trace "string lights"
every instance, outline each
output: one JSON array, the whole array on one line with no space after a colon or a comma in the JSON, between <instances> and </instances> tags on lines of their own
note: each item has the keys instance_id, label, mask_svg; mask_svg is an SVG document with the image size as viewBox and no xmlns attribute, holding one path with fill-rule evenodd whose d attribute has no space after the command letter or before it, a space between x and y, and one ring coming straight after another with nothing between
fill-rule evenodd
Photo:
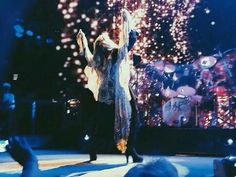
<instances>
[{"instance_id":1,"label":"string lights","mask_svg":"<svg viewBox=\"0 0 236 177\"><path fill-rule=\"evenodd\" d=\"M57 75L65 82L69 81L68 75L74 73L78 83L86 84L87 78L83 72L84 58L79 55L75 37L79 28L84 31L88 39L91 50L92 44L101 31L101 23L105 23L110 20L113 20L110 31L112 39L118 39L120 23L121 18L118 11L113 13L108 16L104 15L108 11L114 11L115 7L126 8L133 16L135 26L138 30L139 36L133 49L132 52L141 56L143 63L148 63L147 67L136 69L133 73L133 79L131 83L136 94L140 112L144 118L144 122L148 125L153 126L161 126L161 114L159 109L160 105L155 105L157 101L152 99L161 97L157 93L157 88L160 83L156 77L156 70L152 64L157 60L164 60L179 64L188 63L195 58L192 52L191 44L188 34L190 20L196 17L192 14L201 0L113 0L107 0L105 4L95 0L89 9L85 9L80 8L80 0L60 0L57 7L61 13L64 20L65 26L61 34L61 43L56 46L56 50L63 52L66 58L62 70ZM222 117L222 107L228 106L227 98L223 97L216 100L219 103L217 116ZM214 119L213 113L209 112L202 126L206 128L210 126ZM221 122L221 117L215 123L221 127L227 128L229 123ZM207 15L211 12L209 8L205 8L204 11ZM61 90L59 94L66 96L65 90ZM202 51L198 51L196 55L202 55ZM215 21L211 21L211 25L215 25ZM231 116L227 120L234 121ZM68 70L74 70L71 72Z\"/></svg>"},{"instance_id":2,"label":"string lights","mask_svg":"<svg viewBox=\"0 0 236 177\"><path fill-rule=\"evenodd\" d=\"M107 16L104 16L104 12L113 8L118 5L119 6L128 9L133 16L133 18L139 33L139 37L134 48L133 52L139 54L142 58L143 62L147 62L156 59L168 60L177 63L185 61L189 61L193 59L193 57L190 52L190 45L187 32L188 24L192 12L200 0L191 0L193 1L185 0L160 0L156 1L152 0L107 0L107 4L101 4L100 1L96 1L90 9L84 9L78 12L80 0L60 0L57 6L63 17L65 26L61 34L61 44L56 46L56 50L61 51L68 54L67 58L64 64L64 69L68 68L76 63L77 67L81 67L80 57L78 51L75 39L75 35L78 31L79 28L86 29L86 34L90 43L94 42L95 39L99 33L100 27L100 23L108 21ZM118 30L120 23L120 17L116 11L112 17L113 22L112 27L112 32L113 38L117 39L119 31ZM77 74L77 82L86 83L86 78L83 72ZM61 73L57 75L67 81L66 76ZM210 13L210 9L205 9L206 13Z\"/></svg>"},{"instance_id":3,"label":"string lights","mask_svg":"<svg viewBox=\"0 0 236 177\"><path fill-rule=\"evenodd\" d=\"M149 61L155 59L169 60L175 63L187 62L193 59L191 52L191 45L188 39L188 26L190 18L193 18L192 13L198 3L200 3L200 0L186 0L182 1L178 0L160 0L156 1L148 0L120 0L119 2L121 6L127 8L135 18L136 22L136 26L140 31L138 40L134 48L134 52L140 54L142 58ZM108 7L112 7L118 2L113 0L107 0ZM119 24L117 19L114 15L114 24ZM210 9L206 9L206 13L210 13ZM167 36L170 40L166 40Z\"/></svg>"},{"instance_id":4,"label":"string lights","mask_svg":"<svg viewBox=\"0 0 236 177\"><path fill-rule=\"evenodd\" d=\"M58 75L64 82L68 81L68 70L74 69L76 74L77 82L85 84L87 79L81 69L84 58L79 56L75 38L75 35L80 28L84 30L92 49L92 44L98 35L100 28L100 23L103 23L109 20L108 16L104 15L106 11L114 10L116 6L128 9L132 15L135 26L138 30L139 36L137 41L133 49L133 53L137 53L141 56L143 63L149 63L153 60L157 59L168 60L177 63L188 61L192 59L190 52L190 44L188 40L187 29L189 20L194 9L199 2L199 0L183 0L160 0L156 1L152 0L107 0L105 5L98 1L93 4L90 9L83 9L78 11L80 0L60 0L58 4L58 9L64 17L65 27L61 35L61 44L56 46L56 50L68 54L64 64L64 71L58 73ZM137 79L144 84L136 86L140 108L143 112L147 124L154 125L159 125L161 120L158 112L150 114L150 109L152 109L154 101L146 102L156 94L156 90L150 91L150 87L159 84L153 79L148 76L153 70L149 68L137 71L140 73ZM111 14L112 22L111 37L114 39L118 39L120 23L120 17L118 11ZM60 93L64 96L66 96L65 90L61 90Z\"/></svg>"}]
</instances>

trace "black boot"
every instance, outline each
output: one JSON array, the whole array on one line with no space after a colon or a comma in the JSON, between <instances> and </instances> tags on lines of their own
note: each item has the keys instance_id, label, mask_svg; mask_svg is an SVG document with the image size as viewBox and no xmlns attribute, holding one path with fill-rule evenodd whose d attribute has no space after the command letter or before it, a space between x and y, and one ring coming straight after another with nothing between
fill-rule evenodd
<instances>
[{"instance_id":1,"label":"black boot","mask_svg":"<svg viewBox=\"0 0 236 177\"><path fill-rule=\"evenodd\" d=\"M90 157L90 161L89 159L90 163L92 161L96 161L97 159L97 154L95 153L90 153L89 155Z\"/></svg>"},{"instance_id":2,"label":"black boot","mask_svg":"<svg viewBox=\"0 0 236 177\"><path fill-rule=\"evenodd\" d=\"M93 161L97 160L97 153L96 142L95 137L92 136L90 140L90 144L89 153L90 161L89 159L90 162Z\"/></svg>"},{"instance_id":3,"label":"black boot","mask_svg":"<svg viewBox=\"0 0 236 177\"><path fill-rule=\"evenodd\" d=\"M129 156L131 156L133 160L133 163L142 162L143 160L143 158L136 152L135 148L130 148L132 149L127 149L126 153L125 154L127 163L129 163Z\"/></svg>"},{"instance_id":4,"label":"black boot","mask_svg":"<svg viewBox=\"0 0 236 177\"><path fill-rule=\"evenodd\" d=\"M93 161L97 160L97 150L96 139L95 135L92 135L90 138L89 152L89 156L90 160L89 159L90 162Z\"/></svg>"},{"instance_id":5,"label":"black boot","mask_svg":"<svg viewBox=\"0 0 236 177\"><path fill-rule=\"evenodd\" d=\"M139 121L137 110L137 108L135 104L135 101L134 96L131 89L130 90L131 96L132 98L130 102L132 111L130 127L130 132L128 140L127 149L125 154L126 156L127 164L129 161L129 156L131 156L133 160L134 164L136 162L142 162L143 160L143 159L136 151L135 146L137 137L136 137L138 133Z\"/></svg>"}]
</instances>

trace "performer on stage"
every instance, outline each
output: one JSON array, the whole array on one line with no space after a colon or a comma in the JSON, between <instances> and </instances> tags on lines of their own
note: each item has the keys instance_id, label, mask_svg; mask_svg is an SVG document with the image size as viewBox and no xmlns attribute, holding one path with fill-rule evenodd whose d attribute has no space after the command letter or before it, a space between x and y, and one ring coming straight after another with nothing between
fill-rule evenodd
<instances>
[{"instance_id":1,"label":"performer on stage","mask_svg":"<svg viewBox=\"0 0 236 177\"><path fill-rule=\"evenodd\" d=\"M3 92L1 97L0 104L0 136L5 139L6 138L10 135L13 131L11 127L13 126L13 115L15 108L15 97L13 93L11 93L11 84L6 82L2 84L2 92Z\"/></svg>"},{"instance_id":2,"label":"performer on stage","mask_svg":"<svg viewBox=\"0 0 236 177\"><path fill-rule=\"evenodd\" d=\"M134 162L141 162L143 159L137 153L135 149L137 118L137 112L133 96L129 87L131 61L128 56L128 51L131 49L135 42L137 37L137 32L133 30L131 16L128 11L124 9L122 12L122 22L120 31L119 46L111 40L107 32L103 32L95 41L93 54L90 52L85 34L80 30L77 36L77 42L80 48L81 54L83 52L88 63L84 71L88 79L88 83L87 87L93 92L94 97L97 102L96 118L97 124L91 139L90 160L97 160L97 148L99 144L97 136L104 129L104 125L109 124L110 128L109 134L114 138L118 150L125 154L128 162L128 158L131 154Z\"/></svg>"}]
</instances>

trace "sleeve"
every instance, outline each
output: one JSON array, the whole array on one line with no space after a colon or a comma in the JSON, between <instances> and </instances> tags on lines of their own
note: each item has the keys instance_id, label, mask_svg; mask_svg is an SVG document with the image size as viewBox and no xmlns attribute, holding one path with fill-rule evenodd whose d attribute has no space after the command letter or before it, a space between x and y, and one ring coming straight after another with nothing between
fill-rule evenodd
<instances>
[{"instance_id":1,"label":"sleeve","mask_svg":"<svg viewBox=\"0 0 236 177\"><path fill-rule=\"evenodd\" d=\"M134 30L130 30L132 31L129 33L129 39L128 46L124 45L123 47L118 50L123 51L124 51L124 48L127 48L129 52L131 50L137 40L138 33ZM118 51L116 50L114 50L112 54L112 61L113 63L117 62L117 57Z\"/></svg>"},{"instance_id":2,"label":"sleeve","mask_svg":"<svg viewBox=\"0 0 236 177\"><path fill-rule=\"evenodd\" d=\"M92 65L91 64L93 60L93 56L88 46L86 46L84 50L85 50L85 57L88 63L88 65Z\"/></svg>"},{"instance_id":3,"label":"sleeve","mask_svg":"<svg viewBox=\"0 0 236 177\"><path fill-rule=\"evenodd\" d=\"M134 45L137 39L138 34L135 30L131 30L131 32L129 34L129 41L128 45L129 43L128 47L128 51L130 51Z\"/></svg>"},{"instance_id":4,"label":"sleeve","mask_svg":"<svg viewBox=\"0 0 236 177\"><path fill-rule=\"evenodd\" d=\"M83 31L81 30L80 30L76 37L77 43L79 45L79 49L80 55L84 55L88 63L88 65L90 65L92 61L93 57L93 56L89 48L87 39Z\"/></svg>"},{"instance_id":5,"label":"sleeve","mask_svg":"<svg viewBox=\"0 0 236 177\"><path fill-rule=\"evenodd\" d=\"M133 21L130 14L127 10L124 9L123 12L123 16L121 28L119 43L120 49L119 47L118 57L118 61L126 59L128 59L128 51L131 49L135 42L137 37L137 32L136 32L132 29L134 29Z\"/></svg>"}]
</instances>

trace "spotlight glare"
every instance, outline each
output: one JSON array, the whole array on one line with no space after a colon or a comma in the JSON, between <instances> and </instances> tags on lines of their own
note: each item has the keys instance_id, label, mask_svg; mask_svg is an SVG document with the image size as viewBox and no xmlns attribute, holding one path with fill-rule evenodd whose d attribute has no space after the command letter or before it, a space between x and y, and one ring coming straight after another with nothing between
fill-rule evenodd
<instances>
[{"instance_id":1,"label":"spotlight glare","mask_svg":"<svg viewBox=\"0 0 236 177\"><path fill-rule=\"evenodd\" d=\"M86 17L85 13L84 15L83 13L81 16L82 19L85 19Z\"/></svg>"},{"instance_id":2,"label":"spotlight glare","mask_svg":"<svg viewBox=\"0 0 236 177\"><path fill-rule=\"evenodd\" d=\"M80 68L78 68L77 71L77 73L82 73L82 69Z\"/></svg>"},{"instance_id":3,"label":"spotlight glare","mask_svg":"<svg viewBox=\"0 0 236 177\"><path fill-rule=\"evenodd\" d=\"M62 12L62 14L67 14L67 10L65 9L63 9Z\"/></svg>"},{"instance_id":4,"label":"spotlight glare","mask_svg":"<svg viewBox=\"0 0 236 177\"><path fill-rule=\"evenodd\" d=\"M76 2L71 2L69 5L69 7L73 8L74 7L78 6L78 3Z\"/></svg>"},{"instance_id":5,"label":"spotlight glare","mask_svg":"<svg viewBox=\"0 0 236 177\"><path fill-rule=\"evenodd\" d=\"M60 9L62 9L63 5L62 4L58 4L57 8Z\"/></svg>"},{"instance_id":6,"label":"spotlight glare","mask_svg":"<svg viewBox=\"0 0 236 177\"><path fill-rule=\"evenodd\" d=\"M74 9L73 8L69 8L68 12L71 13L75 12L74 11Z\"/></svg>"},{"instance_id":7,"label":"spotlight glare","mask_svg":"<svg viewBox=\"0 0 236 177\"><path fill-rule=\"evenodd\" d=\"M87 141L91 138L86 134L84 138L85 141Z\"/></svg>"},{"instance_id":8,"label":"spotlight glare","mask_svg":"<svg viewBox=\"0 0 236 177\"><path fill-rule=\"evenodd\" d=\"M74 45L73 43L70 47L72 48L70 49L75 49L76 47L75 43Z\"/></svg>"},{"instance_id":9,"label":"spotlight glare","mask_svg":"<svg viewBox=\"0 0 236 177\"><path fill-rule=\"evenodd\" d=\"M233 138L232 140L231 138L227 140L228 145L232 145L234 143Z\"/></svg>"},{"instance_id":10,"label":"spotlight glare","mask_svg":"<svg viewBox=\"0 0 236 177\"><path fill-rule=\"evenodd\" d=\"M215 21L212 21L211 24L213 27L215 25Z\"/></svg>"},{"instance_id":11,"label":"spotlight glare","mask_svg":"<svg viewBox=\"0 0 236 177\"><path fill-rule=\"evenodd\" d=\"M210 12L211 11L207 8L204 9L206 14L209 14Z\"/></svg>"},{"instance_id":12,"label":"spotlight glare","mask_svg":"<svg viewBox=\"0 0 236 177\"><path fill-rule=\"evenodd\" d=\"M61 37L65 37L67 35L65 33L61 33Z\"/></svg>"},{"instance_id":13,"label":"spotlight glare","mask_svg":"<svg viewBox=\"0 0 236 177\"><path fill-rule=\"evenodd\" d=\"M64 17L66 19L70 19L71 17L71 15L69 14L65 14Z\"/></svg>"},{"instance_id":14,"label":"spotlight glare","mask_svg":"<svg viewBox=\"0 0 236 177\"><path fill-rule=\"evenodd\" d=\"M81 62L78 60L76 60L73 62L77 65L81 65Z\"/></svg>"},{"instance_id":15,"label":"spotlight glare","mask_svg":"<svg viewBox=\"0 0 236 177\"><path fill-rule=\"evenodd\" d=\"M90 21L90 18L88 17L86 17L85 21L88 22Z\"/></svg>"},{"instance_id":16,"label":"spotlight glare","mask_svg":"<svg viewBox=\"0 0 236 177\"><path fill-rule=\"evenodd\" d=\"M31 36L35 35L34 34L34 32L30 30L27 30L26 33L26 35Z\"/></svg>"},{"instance_id":17,"label":"spotlight glare","mask_svg":"<svg viewBox=\"0 0 236 177\"><path fill-rule=\"evenodd\" d=\"M66 43L71 41L73 39L69 38L63 38L62 40L61 38L61 43Z\"/></svg>"},{"instance_id":18,"label":"spotlight glare","mask_svg":"<svg viewBox=\"0 0 236 177\"><path fill-rule=\"evenodd\" d=\"M13 74L13 80L15 80L15 82L18 78L18 74Z\"/></svg>"},{"instance_id":19,"label":"spotlight glare","mask_svg":"<svg viewBox=\"0 0 236 177\"><path fill-rule=\"evenodd\" d=\"M73 56L76 56L74 57L78 56L78 52L73 52Z\"/></svg>"},{"instance_id":20,"label":"spotlight glare","mask_svg":"<svg viewBox=\"0 0 236 177\"><path fill-rule=\"evenodd\" d=\"M16 35L15 33L16 37L20 38L23 37L23 33L16 33Z\"/></svg>"},{"instance_id":21,"label":"spotlight glare","mask_svg":"<svg viewBox=\"0 0 236 177\"><path fill-rule=\"evenodd\" d=\"M59 46L60 45L56 46L56 50L60 50L62 48Z\"/></svg>"}]
</instances>

